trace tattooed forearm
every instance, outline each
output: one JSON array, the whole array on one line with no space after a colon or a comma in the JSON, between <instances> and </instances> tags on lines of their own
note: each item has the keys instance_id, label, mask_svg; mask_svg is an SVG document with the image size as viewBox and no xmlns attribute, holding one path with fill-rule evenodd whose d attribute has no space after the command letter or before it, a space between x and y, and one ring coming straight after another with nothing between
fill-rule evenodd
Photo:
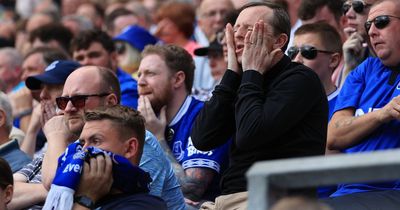
<instances>
[{"instance_id":1,"label":"tattooed forearm","mask_svg":"<svg viewBox=\"0 0 400 210\"><path fill-rule=\"evenodd\" d=\"M209 185L214 175L214 171L210 169L204 168L191 168L186 170L186 176L182 181L181 188L183 193L185 197L190 199L194 201L199 201L202 197L204 193Z\"/></svg>"},{"instance_id":2,"label":"tattooed forearm","mask_svg":"<svg viewBox=\"0 0 400 210\"><path fill-rule=\"evenodd\" d=\"M353 117L349 119L346 119L335 122L335 128L340 128L345 126L349 126L352 125L352 124L355 119L355 117Z\"/></svg>"},{"instance_id":3,"label":"tattooed forearm","mask_svg":"<svg viewBox=\"0 0 400 210\"><path fill-rule=\"evenodd\" d=\"M178 179L181 186L182 191L185 197L193 201L199 201L202 197L213 177L215 172L213 170L205 168L191 168L184 170L181 165L177 161L174 156L166 141L164 140L159 140L161 146L164 152L171 163L175 174Z\"/></svg>"}]
</instances>

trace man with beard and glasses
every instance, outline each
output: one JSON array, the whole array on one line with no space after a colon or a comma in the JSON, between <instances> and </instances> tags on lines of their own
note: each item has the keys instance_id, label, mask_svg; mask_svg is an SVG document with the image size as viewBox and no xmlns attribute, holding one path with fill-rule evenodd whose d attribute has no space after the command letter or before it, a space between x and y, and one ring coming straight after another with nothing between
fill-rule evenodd
<instances>
[{"instance_id":1,"label":"man with beard and glasses","mask_svg":"<svg viewBox=\"0 0 400 210\"><path fill-rule=\"evenodd\" d=\"M203 102L197 100L190 95L193 82L194 68L194 64L191 55L182 48L174 45L156 46L148 45L142 53L142 60L139 67L139 71L138 88L140 96L138 109L146 119L146 128L155 134L165 153L172 164L176 175L179 179L188 209L197 208L205 200L213 200L215 196L219 194L219 190L216 183L219 179L219 175L223 169L227 151L226 144L213 150L206 150L202 151L198 150L194 147L190 136L192 125L197 115L203 106Z\"/></svg>"}]
</instances>

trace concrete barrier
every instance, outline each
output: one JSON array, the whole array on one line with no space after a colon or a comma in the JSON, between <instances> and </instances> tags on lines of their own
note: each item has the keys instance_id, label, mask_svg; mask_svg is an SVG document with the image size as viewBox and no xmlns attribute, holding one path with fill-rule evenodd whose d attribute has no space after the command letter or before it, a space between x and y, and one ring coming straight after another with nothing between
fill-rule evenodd
<instances>
[{"instance_id":1,"label":"concrete barrier","mask_svg":"<svg viewBox=\"0 0 400 210\"><path fill-rule=\"evenodd\" d=\"M341 183L361 182L372 181L383 181L387 180L400 179L400 149L395 150L391 150L367 153L353 154L343 154L327 156L319 156L278 160L258 162L253 165L246 174L247 176L249 195L249 210L267 210L280 198L288 194L291 190L311 187L335 185Z\"/></svg>"}]
</instances>

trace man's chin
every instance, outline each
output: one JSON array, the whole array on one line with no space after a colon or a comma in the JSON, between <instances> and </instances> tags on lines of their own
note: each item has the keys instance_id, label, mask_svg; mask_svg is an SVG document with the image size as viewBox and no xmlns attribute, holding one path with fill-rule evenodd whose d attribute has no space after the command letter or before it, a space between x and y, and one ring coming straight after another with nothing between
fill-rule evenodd
<instances>
[{"instance_id":1,"label":"man's chin","mask_svg":"<svg viewBox=\"0 0 400 210\"><path fill-rule=\"evenodd\" d=\"M84 123L81 119L77 119L76 118L72 119L69 119L67 124L69 129L71 133L73 133L78 136L80 136L80 134L83 128L84 124Z\"/></svg>"}]
</instances>

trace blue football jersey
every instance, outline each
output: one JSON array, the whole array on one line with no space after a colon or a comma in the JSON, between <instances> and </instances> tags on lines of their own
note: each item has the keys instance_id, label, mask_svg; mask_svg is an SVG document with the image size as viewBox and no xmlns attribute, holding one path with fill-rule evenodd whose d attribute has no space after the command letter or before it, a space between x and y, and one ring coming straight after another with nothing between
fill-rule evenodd
<instances>
[{"instance_id":1,"label":"blue football jersey","mask_svg":"<svg viewBox=\"0 0 400 210\"><path fill-rule=\"evenodd\" d=\"M347 108L355 108L355 116L360 116L380 109L390 102L392 98L397 97L400 93L400 74L391 82L389 82L392 73L395 72L383 65L379 59L370 57L362 63L350 73L336 101L335 112ZM393 120L388 123L382 125L373 132L358 144L342 151L346 153L355 153L390 149L399 147L400 143L400 121ZM395 189L400 190L399 181L394 182L361 184L347 184L339 186L338 191L331 196L333 197L358 192Z\"/></svg>"},{"instance_id":2,"label":"blue football jersey","mask_svg":"<svg viewBox=\"0 0 400 210\"><path fill-rule=\"evenodd\" d=\"M190 135L195 118L203 107L204 103L190 96L188 96L180 109L168 127L167 134L167 141L177 161L182 165L183 169L194 168L210 168L219 174L227 158L228 144L226 144L220 147L210 151L201 151L196 149L193 144Z\"/></svg>"}]
</instances>

